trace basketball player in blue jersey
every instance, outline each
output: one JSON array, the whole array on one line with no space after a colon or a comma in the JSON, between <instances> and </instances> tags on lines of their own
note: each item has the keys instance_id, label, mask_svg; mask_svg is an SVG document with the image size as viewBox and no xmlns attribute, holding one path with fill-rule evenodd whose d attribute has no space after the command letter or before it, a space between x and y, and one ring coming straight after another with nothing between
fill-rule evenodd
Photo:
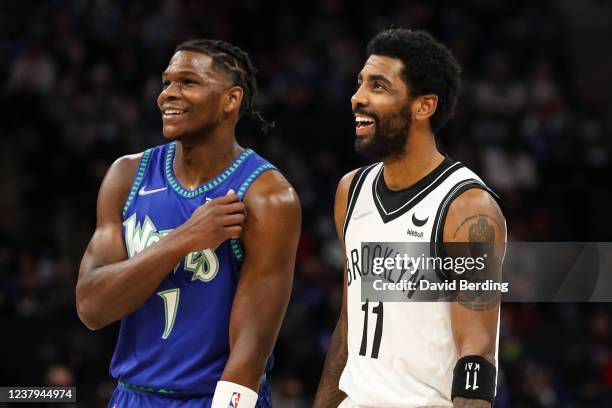
<instances>
[{"instance_id":1,"label":"basketball player in blue jersey","mask_svg":"<svg viewBox=\"0 0 612 408\"><path fill-rule=\"evenodd\" d=\"M499 305L497 294L491 293L468 298L459 293L455 302L369 302L361 297L361 277L368 275L363 262L362 242L425 242L430 256L435 256L440 244L467 243L468 248L490 248L489 264L492 271L501 271L506 235L506 224L496 197L478 176L464 166L438 151L434 134L449 120L458 97L460 86L460 68L449 51L426 32L392 28L376 35L368 45L368 59L358 76L357 89L351 100L355 119L357 152L375 159L376 163L348 173L339 183L335 203L336 230L346 252L343 301L339 320L334 331L314 404L315 408L430 407L490 407L495 395Z\"/></svg>"},{"instance_id":2,"label":"basketball player in blue jersey","mask_svg":"<svg viewBox=\"0 0 612 408\"><path fill-rule=\"evenodd\" d=\"M109 169L100 189L97 208L97 227L82 259L76 293L78 315L88 328L96 330L120 319L121 326L110 370L118 385L108 406L115 408L156 407L180 407L247 408L271 406L270 392L265 374L290 295L301 220L300 205L296 193L278 170L252 150L243 148L236 142L235 127L242 114L251 114L264 121L252 108L256 85L253 66L247 54L237 47L221 41L194 40L178 45L162 77L163 87L157 101L163 120L163 134L169 143L118 159Z\"/></svg>"}]
</instances>

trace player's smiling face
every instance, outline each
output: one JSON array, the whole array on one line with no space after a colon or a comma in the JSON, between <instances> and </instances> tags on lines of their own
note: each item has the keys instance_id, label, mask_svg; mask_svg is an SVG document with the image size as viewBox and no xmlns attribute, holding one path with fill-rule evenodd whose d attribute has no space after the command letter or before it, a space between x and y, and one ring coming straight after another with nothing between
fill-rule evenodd
<instances>
[{"instance_id":1,"label":"player's smiling face","mask_svg":"<svg viewBox=\"0 0 612 408\"><path fill-rule=\"evenodd\" d=\"M186 135L196 134L213 128L224 118L222 106L223 94L231 85L225 76L213 68L213 61L211 57L201 53L190 51L178 51L173 56L167 68L162 75L163 88L157 100L158 106L162 114L164 138L176 139Z\"/></svg>"},{"instance_id":2,"label":"player's smiling face","mask_svg":"<svg viewBox=\"0 0 612 408\"><path fill-rule=\"evenodd\" d=\"M355 121L356 136L355 149L360 153L378 160L400 155L403 153L410 127L411 119L411 107L412 101L409 94L409 90L402 76L404 65L399 59L378 55L370 55L358 77L358 88L351 100Z\"/></svg>"}]
</instances>

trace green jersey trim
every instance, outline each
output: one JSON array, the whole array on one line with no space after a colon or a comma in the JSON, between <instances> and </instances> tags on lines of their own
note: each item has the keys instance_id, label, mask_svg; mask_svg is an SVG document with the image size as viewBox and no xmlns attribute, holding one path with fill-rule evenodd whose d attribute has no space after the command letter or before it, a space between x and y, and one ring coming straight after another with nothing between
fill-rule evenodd
<instances>
[{"instance_id":1,"label":"green jersey trim","mask_svg":"<svg viewBox=\"0 0 612 408\"><path fill-rule=\"evenodd\" d=\"M269 163L266 163L256 168L240 187L237 193L240 198L243 199L246 192L255 179L262 173L267 170L276 169L276 167ZM233 253L236 259L240 263L242 263L244 256L244 252L238 240L233 239L229 241Z\"/></svg>"},{"instance_id":2,"label":"green jersey trim","mask_svg":"<svg viewBox=\"0 0 612 408\"><path fill-rule=\"evenodd\" d=\"M119 380L118 383L119 385L124 387L128 389L144 392L150 393L165 394L171 394L175 393L175 391L167 389L157 389L155 388L136 385L130 384Z\"/></svg>"},{"instance_id":3,"label":"green jersey trim","mask_svg":"<svg viewBox=\"0 0 612 408\"><path fill-rule=\"evenodd\" d=\"M240 244L237 239L231 239L230 241L230 245L233 253L236 259L239 263L242 263L244 254Z\"/></svg>"},{"instance_id":4,"label":"green jersey trim","mask_svg":"<svg viewBox=\"0 0 612 408\"><path fill-rule=\"evenodd\" d=\"M237 193L242 200L247 191L250 186L257 177L262 173L267 170L276 169L276 167L270 163L266 163L261 165L254 170L251 174L244 182L239 189Z\"/></svg>"},{"instance_id":5,"label":"green jersey trim","mask_svg":"<svg viewBox=\"0 0 612 408\"><path fill-rule=\"evenodd\" d=\"M254 153L251 149L247 149L242 152L226 170L211 180L192 191L186 189L179 183L174 174L173 167L173 161L176 148L176 142L173 142L168 145L165 162L165 175L172 189L182 196L191 199L211 190L224 182L245 160L249 156Z\"/></svg>"},{"instance_id":6,"label":"green jersey trim","mask_svg":"<svg viewBox=\"0 0 612 408\"><path fill-rule=\"evenodd\" d=\"M148 149L143 152L136 175L129 194L125 204L122 212L124 220L128 209L132 202L144 177L150 157L151 157L152 149Z\"/></svg>"}]
</instances>

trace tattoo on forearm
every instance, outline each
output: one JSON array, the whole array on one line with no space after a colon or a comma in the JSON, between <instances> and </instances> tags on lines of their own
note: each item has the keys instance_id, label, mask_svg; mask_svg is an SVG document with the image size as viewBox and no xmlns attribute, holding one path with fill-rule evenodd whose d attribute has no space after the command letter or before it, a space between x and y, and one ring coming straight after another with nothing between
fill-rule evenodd
<instances>
[{"instance_id":1,"label":"tattoo on forearm","mask_svg":"<svg viewBox=\"0 0 612 408\"><path fill-rule=\"evenodd\" d=\"M474 311L486 311L499 305L501 297L500 293L491 290L487 291L479 290L474 290L472 291L459 291L457 295L457 301L463 306Z\"/></svg>"},{"instance_id":2,"label":"tattoo on forearm","mask_svg":"<svg viewBox=\"0 0 612 408\"><path fill-rule=\"evenodd\" d=\"M334 342L332 337L332 343L325 362L322 375L313 406L316 408L327 408L336 407L346 398L346 394L339 390L338 383L347 361L348 353L346 346L346 338L341 328L337 326L333 334L333 338L337 336L339 341Z\"/></svg>"}]
</instances>

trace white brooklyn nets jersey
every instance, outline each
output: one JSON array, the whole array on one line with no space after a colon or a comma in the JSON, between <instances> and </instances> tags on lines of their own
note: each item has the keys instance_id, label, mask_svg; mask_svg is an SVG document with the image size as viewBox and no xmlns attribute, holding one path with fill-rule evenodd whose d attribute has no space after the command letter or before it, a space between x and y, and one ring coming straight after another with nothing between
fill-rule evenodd
<instances>
[{"instance_id":1,"label":"white brooklyn nets jersey","mask_svg":"<svg viewBox=\"0 0 612 408\"><path fill-rule=\"evenodd\" d=\"M416 184L404 190L392 191L384 183L382 162L357 170L350 187L344 229L347 264L348 359L340 380L340 387L357 406L396 407L452 406L451 393L453 370L458 358L451 330L450 302L362 302L361 293L362 274L369 273L361 269L361 251L363 242L429 242L430 254L436 243L442 241L444 223L449 206L453 199L470 188L480 188L490 191L478 176L458 162L446 157L442 164Z\"/></svg>"}]
</instances>

